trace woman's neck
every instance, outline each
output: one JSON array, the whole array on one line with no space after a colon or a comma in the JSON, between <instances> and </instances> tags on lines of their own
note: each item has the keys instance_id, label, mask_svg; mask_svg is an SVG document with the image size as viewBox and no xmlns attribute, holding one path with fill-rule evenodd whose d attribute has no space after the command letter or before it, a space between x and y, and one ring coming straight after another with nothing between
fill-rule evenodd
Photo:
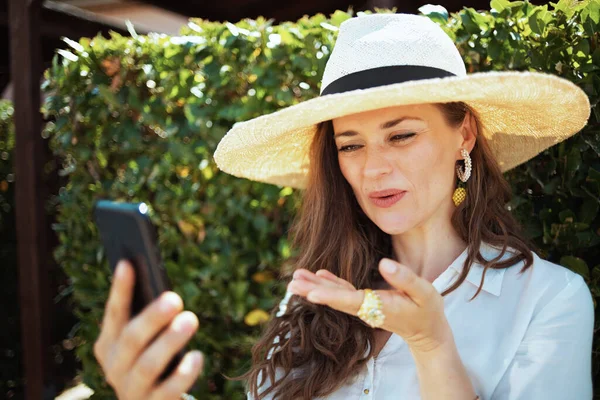
<instances>
[{"instance_id":1,"label":"woman's neck","mask_svg":"<svg viewBox=\"0 0 600 400\"><path fill-rule=\"evenodd\" d=\"M458 235L448 219L446 224L438 224L425 227L416 228L409 232L392 236L392 245L395 257L402 264L410 268L418 275L432 282L464 251L467 245Z\"/></svg>"}]
</instances>

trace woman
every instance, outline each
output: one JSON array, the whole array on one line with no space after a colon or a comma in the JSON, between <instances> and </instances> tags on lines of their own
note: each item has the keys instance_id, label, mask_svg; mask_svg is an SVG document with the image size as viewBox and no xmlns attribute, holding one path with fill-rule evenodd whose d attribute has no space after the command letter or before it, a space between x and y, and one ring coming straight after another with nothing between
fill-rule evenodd
<instances>
[{"instance_id":1,"label":"woman","mask_svg":"<svg viewBox=\"0 0 600 400\"><path fill-rule=\"evenodd\" d=\"M267 182L305 188L302 207L293 231L299 255L285 301L254 348L252 369L247 373L250 399L326 399L591 399L591 358L594 312L590 291L581 276L535 255L505 206L511 192L501 173L531 158L542 150L574 134L584 126L590 113L588 98L574 85L556 77L534 73L487 73L467 75L461 57L449 37L437 25L424 17L394 13L357 17L343 23L323 77L320 97L235 126L219 145L214 157L221 169L234 175ZM189 388L202 367L188 354L177 371L162 384L155 381L171 356L187 342L199 323L191 313L181 312L181 299L169 292L129 323L127 312L133 278L131 268L123 262L110 293L101 335L95 345L95 354L120 399L168 399ZM167 325L171 328L153 341L154 336Z\"/></svg>"}]
</instances>

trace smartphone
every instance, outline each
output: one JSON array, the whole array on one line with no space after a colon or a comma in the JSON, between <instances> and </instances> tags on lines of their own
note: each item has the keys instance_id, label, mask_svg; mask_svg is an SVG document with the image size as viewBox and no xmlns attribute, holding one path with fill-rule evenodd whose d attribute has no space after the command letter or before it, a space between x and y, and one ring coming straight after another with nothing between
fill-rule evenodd
<instances>
[{"instance_id":1,"label":"smartphone","mask_svg":"<svg viewBox=\"0 0 600 400\"><path fill-rule=\"evenodd\" d=\"M171 289L170 283L163 264L159 249L157 232L148 215L148 206L144 203L134 203L116 202L108 200L99 200L95 204L93 213L111 270L113 274L119 260L125 259L131 262L135 271L135 282L134 293L131 308L131 318L138 314L150 303L164 292ZM162 381L171 374L184 356L186 349L182 349L172 360L158 379Z\"/></svg>"}]
</instances>

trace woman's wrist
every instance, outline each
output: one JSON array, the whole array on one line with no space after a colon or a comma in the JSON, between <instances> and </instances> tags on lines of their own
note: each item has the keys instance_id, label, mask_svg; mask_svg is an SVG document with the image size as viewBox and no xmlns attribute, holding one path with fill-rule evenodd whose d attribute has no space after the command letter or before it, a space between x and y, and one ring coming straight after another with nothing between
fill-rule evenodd
<instances>
[{"instance_id":1,"label":"woman's wrist","mask_svg":"<svg viewBox=\"0 0 600 400\"><path fill-rule=\"evenodd\" d=\"M444 317L444 321L438 327L435 337L424 338L409 340L406 341L409 348L414 357L418 357L420 359L425 360L436 357L441 354L444 354L450 352L456 348L453 333L448 321Z\"/></svg>"},{"instance_id":2,"label":"woman's wrist","mask_svg":"<svg viewBox=\"0 0 600 400\"><path fill-rule=\"evenodd\" d=\"M450 334L447 340L434 347L427 349L409 347L413 356L416 365L421 391L421 398L424 400L442 399L454 400L477 400L477 395L471 382L465 367L460 357L452 335Z\"/></svg>"}]
</instances>

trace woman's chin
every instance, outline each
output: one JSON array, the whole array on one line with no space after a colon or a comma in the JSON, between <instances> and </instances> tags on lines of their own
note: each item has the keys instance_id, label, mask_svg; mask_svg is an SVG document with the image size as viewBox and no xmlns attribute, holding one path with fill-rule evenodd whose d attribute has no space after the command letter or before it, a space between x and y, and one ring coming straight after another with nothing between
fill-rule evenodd
<instances>
[{"instance_id":1,"label":"woman's chin","mask_svg":"<svg viewBox=\"0 0 600 400\"><path fill-rule=\"evenodd\" d=\"M380 218L376 218L374 222L382 231L390 235L397 235L402 234L410 230L415 224L414 219L407 216L381 216Z\"/></svg>"}]
</instances>

